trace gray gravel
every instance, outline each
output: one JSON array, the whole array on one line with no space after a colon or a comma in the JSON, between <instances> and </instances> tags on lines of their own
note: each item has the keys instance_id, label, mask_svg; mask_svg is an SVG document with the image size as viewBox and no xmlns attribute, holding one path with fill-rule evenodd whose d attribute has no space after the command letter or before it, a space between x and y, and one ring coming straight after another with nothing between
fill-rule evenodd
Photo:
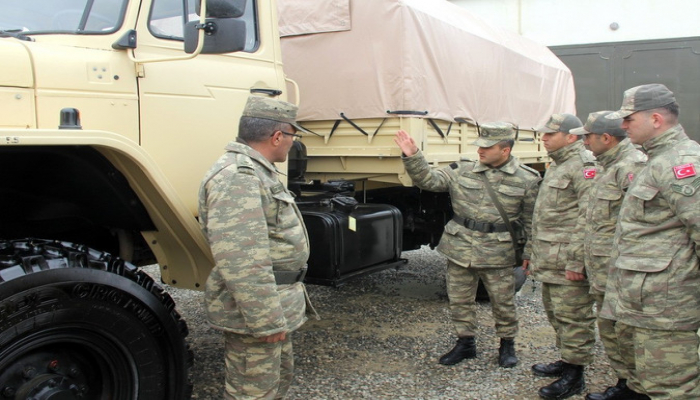
<instances>
[{"instance_id":1,"label":"gray gravel","mask_svg":"<svg viewBox=\"0 0 700 400\"><path fill-rule=\"evenodd\" d=\"M530 371L531 364L556 360L560 356L554 345L554 333L544 314L539 283L529 280L516 297L521 330L516 341L516 349L520 362L514 369L501 369L497 363L498 340L495 336L489 302L479 303L477 316L481 327L477 340L478 357L450 367L438 364L437 359L452 347L455 340L450 321L445 282L445 261L438 253L427 248L403 253L410 263L398 270L388 270L357 279L339 288L308 285L308 293L322 320L310 319L293 337L296 366L296 379L287 400L330 399L538 399L537 389L550 383L553 379L534 377ZM192 376L194 384L193 399L221 399L224 377L222 336L206 326L200 292L167 287L190 329L189 341L196 356ZM592 391L601 391L616 382L599 341L595 349L595 363L586 369L587 387ZM146 271L159 279L157 267L146 267Z\"/></svg>"}]
</instances>

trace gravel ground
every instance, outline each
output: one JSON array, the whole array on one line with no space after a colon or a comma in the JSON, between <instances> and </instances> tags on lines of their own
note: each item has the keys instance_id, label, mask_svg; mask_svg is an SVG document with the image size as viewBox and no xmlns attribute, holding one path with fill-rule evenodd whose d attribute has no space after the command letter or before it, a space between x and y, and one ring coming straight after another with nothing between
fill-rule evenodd
<instances>
[{"instance_id":1,"label":"gravel ground","mask_svg":"<svg viewBox=\"0 0 700 400\"><path fill-rule=\"evenodd\" d=\"M516 297L521 330L516 341L516 351L520 361L514 369L502 369L497 365L498 340L495 336L489 302L479 303L477 315L481 328L477 341L478 357L453 366L441 366L436 360L454 345L455 339L450 320L445 283L445 261L438 253L427 248L403 253L410 263L398 270L387 270L352 281L339 288L307 285L310 298L322 319L310 319L293 337L296 364L295 381L287 400L406 399L538 399L537 390L554 379L534 377L529 369L533 363L558 360L559 355L554 345L554 333L542 309L540 285L529 279ZM192 377L194 384L193 399L220 399L223 386L223 348L221 334L206 327L200 292L165 287L173 297L190 330L189 340L196 357ZM595 349L595 363L586 369L587 389L598 392L617 381L609 367L601 344L597 341ZM157 267L146 267L146 271L159 279Z\"/></svg>"}]
</instances>

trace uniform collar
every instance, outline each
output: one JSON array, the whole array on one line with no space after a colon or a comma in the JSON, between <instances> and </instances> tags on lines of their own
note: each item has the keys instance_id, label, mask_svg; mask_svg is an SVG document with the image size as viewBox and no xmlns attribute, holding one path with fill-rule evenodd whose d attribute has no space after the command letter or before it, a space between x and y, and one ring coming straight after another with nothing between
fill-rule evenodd
<instances>
[{"instance_id":1,"label":"uniform collar","mask_svg":"<svg viewBox=\"0 0 700 400\"><path fill-rule=\"evenodd\" d=\"M557 164L561 164L573 156L584 150L583 141L579 139L574 142L563 147L555 151L548 154Z\"/></svg>"},{"instance_id":2,"label":"uniform collar","mask_svg":"<svg viewBox=\"0 0 700 400\"><path fill-rule=\"evenodd\" d=\"M519 163L517 159L511 155L508 161L503 165L497 168L493 168L480 162L476 164L472 171L477 173L492 169L501 171L511 175L515 173L519 167Z\"/></svg>"},{"instance_id":3,"label":"uniform collar","mask_svg":"<svg viewBox=\"0 0 700 400\"><path fill-rule=\"evenodd\" d=\"M263 167L271 172L277 173L278 171L275 166L260 153L256 150L249 146L243 139L237 138L236 140L229 142L225 148L226 151L234 153L246 155L247 156L258 163Z\"/></svg>"},{"instance_id":4,"label":"uniform collar","mask_svg":"<svg viewBox=\"0 0 700 400\"><path fill-rule=\"evenodd\" d=\"M650 156L657 154L664 151L669 147L673 146L680 141L688 138L683 128L680 124L678 124L656 137L648 140L642 144L642 150Z\"/></svg>"},{"instance_id":5,"label":"uniform collar","mask_svg":"<svg viewBox=\"0 0 700 400\"><path fill-rule=\"evenodd\" d=\"M612 164L630 151L634 151L636 150L634 146L631 142L629 138L625 138L625 139L621 141L612 148L601 154L595 157L598 161L603 167L607 167Z\"/></svg>"}]
</instances>

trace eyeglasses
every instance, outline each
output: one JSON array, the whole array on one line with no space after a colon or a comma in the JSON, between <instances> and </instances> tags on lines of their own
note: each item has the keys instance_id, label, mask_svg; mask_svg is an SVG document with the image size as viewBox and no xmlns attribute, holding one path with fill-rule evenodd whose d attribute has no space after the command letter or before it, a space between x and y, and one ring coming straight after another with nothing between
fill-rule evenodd
<instances>
[{"instance_id":1,"label":"eyeglasses","mask_svg":"<svg viewBox=\"0 0 700 400\"><path fill-rule=\"evenodd\" d=\"M282 134L292 136L294 141L300 140L303 136L295 133L291 133L283 131L280 130L280 131Z\"/></svg>"}]
</instances>

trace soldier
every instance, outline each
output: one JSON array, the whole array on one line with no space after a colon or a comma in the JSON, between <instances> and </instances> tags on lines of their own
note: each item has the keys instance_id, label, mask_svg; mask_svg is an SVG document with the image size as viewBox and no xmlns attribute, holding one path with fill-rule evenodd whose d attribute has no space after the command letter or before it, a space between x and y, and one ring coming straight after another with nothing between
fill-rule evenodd
<instances>
[{"instance_id":1,"label":"soldier","mask_svg":"<svg viewBox=\"0 0 700 400\"><path fill-rule=\"evenodd\" d=\"M700 145L689 139L678 121L679 107L672 92L662 84L648 84L625 90L621 109L607 118L624 118L622 124L632 142L639 145L648 156L647 164L634 178L622 203L614 240L615 252L610 262L611 269L601 316L618 321L615 326L621 346L634 346L636 366L626 385L636 392L645 393L655 399L700 399L699 343L697 331L700 326L700 193Z\"/></svg>"},{"instance_id":2,"label":"soldier","mask_svg":"<svg viewBox=\"0 0 700 400\"><path fill-rule=\"evenodd\" d=\"M532 212L540 179L538 172L520 163L511 153L515 138L514 129L510 124L494 123L481 125L480 138L472 144L478 146L479 162L465 160L433 171L412 138L405 131L398 131L395 141L404 153L404 164L415 185L422 189L437 192L449 192L455 217L447 223L437 250L448 258L447 288L452 316L458 339L453 349L439 359L442 365L453 365L465 359L476 357L475 337L477 329L475 296L480 278L489 294L497 334L500 338L500 345L498 362L501 367L510 368L517 364L518 360L515 354L514 339L519 329L514 302L514 280L513 269L515 265L514 246L509 230L488 192L486 185L487 180L512 225L521 225L529 238ZM529 251L526 247L523 257L528 258Z\"/></svg>"},{"instance_id":3,"label":"soldier","mask_svg":"<svg viewBox=\"0 0 700 400\"><path fill-rule=\"evenodd\" d=\"M594 179L587 206L584 245L584 265L590 288L590 293L594 296L599 314L604 298L615 227L624 195L631 181L644 165L647 157L635 148L620 125L622 119L609 119L604 117L613 111L602 111L590 114L583 128L572 129L569 133L583 136L584 143L596 157L599 164L599 170ZM613 320L598 317L597 322L600 336L611 366L618 378L617 385L608 388L602 393L591 393L586 396L586 400L631 400L648 398L629 389L626 384L630 370L634 368L634 359L633 348L619 347Z\"/></svg>"},{"instance_id":4,"label":"soldier","mask_svg":"<svg viewBox=\"0 0 700 400\"><path fill-rule=\"evenodd\" d=\"M570 134L570 130L583 126L578 118L570 114L554 114L543 128L537 129L543 133L542 140L549 155L554 161L546 171L536 203L533 218L533 236L531 265L533 278L542 282L542 299L547 316L556 333L556 344L561 354L561 361L532 365L533 374L540 376L562 377L549 385L539 389L539 396L549 399L563 399L582 392L585 388L584 367L593 361L592 349L595 342L595 335L593 306L594 300L589 291L589 286L584 274L583 255L583 239L587 193L596 174L595 159L591 153L584 148L579 136Z\"/></svg>"},{"instance_id":5,"label":"soldier","mask_svg":"<svg viewBox=\"0 0 700 400\"><path fill-rule=\"evenodd\" d=\"M199 197L199 216L201 225L211 247L216 265L206 281L205 299L208 321L213 328L224 331L226 372L225 399L283 399L293 379L293 358L291 333L305 322L306 299L303 278L309 253L308 235L293 196L279 179L274 163L285 161L294 140L301 136L294 132L302 128L295 123L297 107L292 104L268 98L251 96L248 100L239 123L238 138L227 145L226 151L207 173L201 185Z\"/></svg>"}]
</instances>

